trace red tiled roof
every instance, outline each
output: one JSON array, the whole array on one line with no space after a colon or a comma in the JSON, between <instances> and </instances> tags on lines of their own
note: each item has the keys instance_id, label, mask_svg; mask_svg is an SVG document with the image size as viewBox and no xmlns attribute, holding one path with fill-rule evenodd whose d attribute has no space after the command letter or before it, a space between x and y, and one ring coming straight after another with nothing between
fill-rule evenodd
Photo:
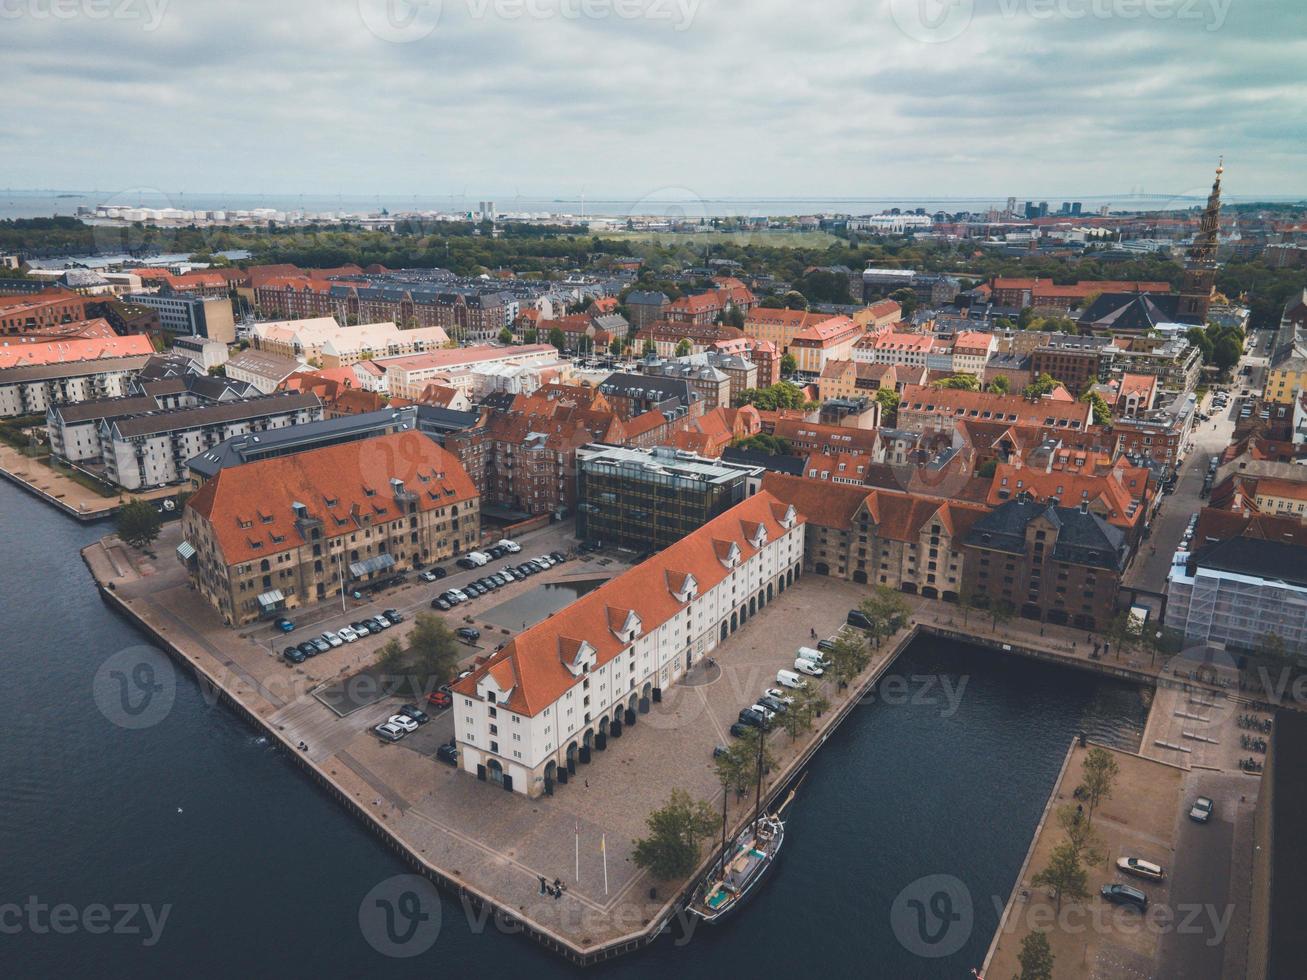
<instances>
[{"instance_id":1,"label":"red tiled roof","mask_svg":"<svg viewBox=\"0 0 1307 980\"><path fill-rule=\"evenodd\" d=\"M634 612L647 636L687 606L671 591L675 584L684 585L686 575L693 577L702 596L731 573L719 558L723 547L737 547L744 562L758 552L745 525L763 525L773 541L787 532L780 522L788 508L765 490L752 496L644 562L618 576L539 623L518 634L473 675L452 686L457 693L474 698L480 679L488 673L504 691L511 688L511 695L500 705L517 714L535 715L551 705L583 679L564 666L584 642L595 651L596 665L608 663L631 645L613 631L625 625L627 612Z\"/></svg>"},{"instance_id":2,"label":"red tiled roof","mask_svg":"<svg viewBox=\"0 0 1307 980\"><path fill-rule=\"evenodd\" d=\"M376 524L401 519L407 511L393 495L390 479L402 479L406 490L416 495L416 505L424 512L478 497L476 489L457 459L424 434L409 431L224 468L191 497L186 505L210 523L226 565L267 557L302 543L292 504L304 503L311 516L322 520L322 533L326 540L357 532L364 517Z\"/></svg>"}]
</instances>

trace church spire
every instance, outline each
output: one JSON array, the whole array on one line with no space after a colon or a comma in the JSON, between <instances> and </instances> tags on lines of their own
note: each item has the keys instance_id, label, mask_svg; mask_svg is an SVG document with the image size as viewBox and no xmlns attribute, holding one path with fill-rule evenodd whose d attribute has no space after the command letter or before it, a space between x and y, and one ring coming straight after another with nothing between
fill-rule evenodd
<instances>
[{"instance_id":1,"label":"church spire","mask_svg":"<svg viewBox=\"0 0 1307 980\"><path fill-rule=\"evenodd\" d=\"M1219 229L1221 180L1224 170L1222 157L1218 162L1211 191L1191 247L1188 252L1179 306L1179 320L1205 326L1214 290Z\"/></svg>"}]
</instances>

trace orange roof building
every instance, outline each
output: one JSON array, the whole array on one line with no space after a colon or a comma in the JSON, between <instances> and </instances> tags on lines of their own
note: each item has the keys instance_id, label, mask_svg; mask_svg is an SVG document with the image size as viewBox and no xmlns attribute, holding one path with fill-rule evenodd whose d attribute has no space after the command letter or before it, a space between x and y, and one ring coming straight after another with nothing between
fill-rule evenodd
<instances>
[{"instance_id":1,"label":"orange roof building","mask_svg":"<svg viewBox=\"0 0 1307 980\"><path fill-rule=\"evenodd\" d=\"M454 687L455 731L461 768L472 774L531 797L542 795L584 748L603 747L611 734L618 733L660 692L681 680L688 665L703 657L794 582L800 573L804 547L804 522L795 509L762 490L669 547L514 637L506 646Z\"/></svg>"},{"instance_id":2,"label":"orange roof building","mask_svg":"<svg viewBox=\"0 0 1307 980\"><path fill-rule=\"evenodd\" d=\"M244 624L339 592L342 577L348 589L421 563L440 560L474 547L479 533L479 495L457 459L424 434L409 431L223 468L191 497L183 513L183 541L177 556L187 564L198 591L232 624Z\"/></svg>"}]
</instances>

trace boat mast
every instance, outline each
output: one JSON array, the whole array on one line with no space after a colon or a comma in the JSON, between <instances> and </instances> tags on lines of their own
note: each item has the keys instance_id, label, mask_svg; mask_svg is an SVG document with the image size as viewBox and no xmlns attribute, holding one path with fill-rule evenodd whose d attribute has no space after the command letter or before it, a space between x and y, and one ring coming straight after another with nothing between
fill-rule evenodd
<instances>
[{"instance_id":1,"label":"boat mast","mask_svg":"<svg viewBox=\"0 0 1307 980\"><path fill-rule=\"evenodd\" d=\"M725 781L723 781L723 800L721 834L721 855L719 871L719 875L724 874L726 856L727 838L727 804L729 792L729 788Z\"/></svg>"},{"instance_id":2,"label":"boat mast","mask_svg":"<svg viewBox=\"0 0 1307 980\"><path fill-rule=\"evenodd\" d=\"M757 833L757 826L760 813L761 793L763 774L763 756L765 740L765 732L764 728L758 728L758 749L756 783L756 791L755 814L753 822L753 830L756 841Z\"/></svg>"}]
</instances>

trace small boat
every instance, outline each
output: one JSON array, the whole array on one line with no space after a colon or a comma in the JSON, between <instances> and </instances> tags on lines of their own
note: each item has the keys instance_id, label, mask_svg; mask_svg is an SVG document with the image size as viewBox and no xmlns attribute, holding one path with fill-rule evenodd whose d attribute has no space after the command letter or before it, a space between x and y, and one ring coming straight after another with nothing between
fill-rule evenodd
<instances>
[{"instance_id":1,"label":"small boat","mask_svg":"<svg viewBox=\"0 0 1307 980\"><path fill-rule=\"evenodd\" d=\"M688 908L689 913L708 923L718 923L742 906L766 877L776 861L783 843L785 826L778 814L764 816L753 822L738 836L724 858L702 882Z\"/></svg>"}]
</instances>

